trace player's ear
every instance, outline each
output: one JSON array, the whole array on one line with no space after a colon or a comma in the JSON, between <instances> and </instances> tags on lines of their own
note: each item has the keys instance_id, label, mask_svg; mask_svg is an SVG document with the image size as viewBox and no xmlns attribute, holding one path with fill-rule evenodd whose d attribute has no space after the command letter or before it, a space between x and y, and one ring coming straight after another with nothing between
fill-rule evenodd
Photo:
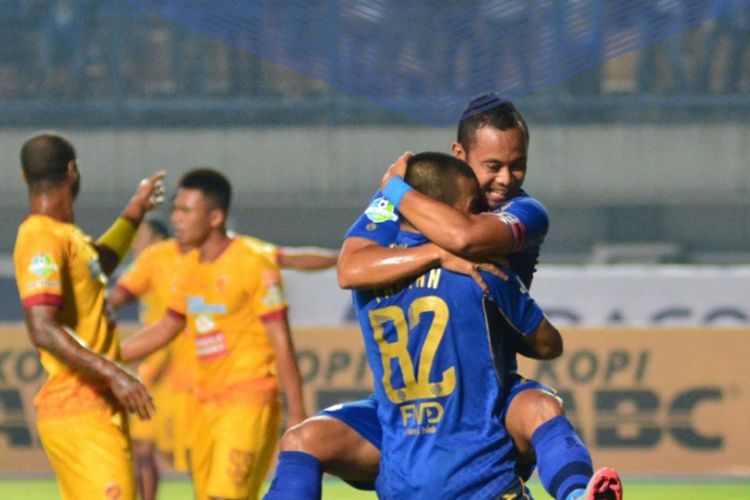
<instances>
[{"instance_id":1,"label":"player's ear","mask_svg":"<svg viewBox=\"0 0 750 500\"><path fill-rule=\"evenodd\" d=\"M218 228L223 227L226 222L226 215L224 211L218 208L211 209L210 217L210 221L211 227Z\"/></svg>"},{"instance_id":2,"label":"player's ear","mask_svg":"<svg viewBox=\"0 0 750 500\"><path fill-rule=\"evenodd\" d=\"M458 142L453 142L452 147L451 146L453 156L462 160L466 161L466 151L462 144Z\"/></svg>"}]
</instances>

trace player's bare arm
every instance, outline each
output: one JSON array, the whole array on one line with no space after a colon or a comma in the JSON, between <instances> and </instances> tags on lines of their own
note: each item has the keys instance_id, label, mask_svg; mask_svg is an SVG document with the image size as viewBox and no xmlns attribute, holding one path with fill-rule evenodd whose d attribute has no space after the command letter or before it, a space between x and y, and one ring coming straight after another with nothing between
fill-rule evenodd
<instances>
[{"instance_id":1,"label":"player's bare arm","mask_svg":"<svg viewBox=\"0 0 750 500\"><path fill-rule=\"evenodd\" d=\"M425 236L443 249L470 260L491 260L502 259L512 251L515 241L512 228L495 214L487 213L472 214L464 212L420 193L412 189L403 196L398 207L399 212ZM403 178L407 162L411 155L407 152L391 165L381 181L381 191L393 177Z\"/></svg>"},{"instance_id":2,"label":"player's bare arm","mask_svg":"<svg viewBox=\"0 0 750 500\"><path fill-rule=\"evenodd\" d=\"M57 310L56 306L36 305L24 309L27 328L31 341L36 348L45 350L88 378L107 383L118 401L129 411L135 413L142 419L148 419L155 411L152 399L144 385L128 369L90 349L78 339L75 333L56 322L55 317Z\"/></svg>"},{"instance_id":3,"label":"player's bare arm","mask_svg":"<svg viewBox=\"0 0 750 500\"><path fill-rule=\"evenodd\" d=\"M474 279L483 291L487 292L488 288L479 271L484 270L504 280L508 278L502 271L492 264L473 262L453 254L431 243L409 248L385 248L366 238L350 237L344 241L337 267L338 283L341 288L348 289L378 288L390 286L398 282L423 273L432 268L440 266L451 271L470 276Z\"/></svg>"},{"instance_id":4,"label":"player's bare arm","mask_svg":"<svg viewBox=\"0 0 750 500\"><path fill-rule=\"evenodd\" d=\"M562 355L563 349L563 341L560 333L555 326L550 323L545 317L535 331L531 335L525 336L518 346L518 352L522 355L529 358L544 360L554 359Z\"/></svg>"},{"instance_id":5,"label":"player's bare arm","mask_svg":"<svg viewBox=\"0 0 750 500\"><path fill-rule=\"evenodd\" d=\"M337 266L338 282L340 287L345 289L368 288L375 288L388 286L406 278L419 274L440 265L440 250L434 245L428 244L412 248L385 248L366 238L350 237L345 240L342 247Z\"/></svg>"},{"instance_id":6,"label":"player's bare arm","mask_svg":"<svg viewBox=\"0 0 750 500\"><path fill-rule=\"evenodd\" d=\"M279 254L278 263L282 269L290 269L308 271L313 271L327 269L336 265L338 260L338 252L333 250L315 247L282 247Z\"/></svg>"},{"instance_id":7,"label":"player's bare arm","mask_svg":"<svg viewBox=\"0 0 750 500\"><path fill-rule=\"evenodd\" d=\"M141 222L146 213L162 203L164 199L164 189L163 180L166 174L162 171L141 181L135 193L121 213L114 225L97 240L96 245L102 270L105 274L110 275L125 255L135 234L135 230ZM129 223L132 227L123 227Z\"/></svg>"},{"instance_id":8,"label":"player's bare arm","mask_svg":"<svg viewBox=\"0 0 750 500\"><path fill-rule=\"evenodd\" d=\"M141 329L122 343L121 352L122 358L125 363L138 361L166 345L176 337L185 327L185 317L167 312L160 321Z\"/></svg>"},{"instance_id":9,"label":"player's bare arm","mask_svg":"<svg viewBox=\"0 0 750 500\"><path fill-rule=\"evenodd\" d=\"M284 317L263 322L276 358L279 379L286 399L288 413L287 418L287 428L294 426L307 418L302 391L302 383L286 315Z\"/></svg>"},{"instance_id":10,"label":"player's bare arm","mask_svg":"<svg viewBox=\"0 0 750 500\"><path fill-rule=\"evenodd\" d=\"M122 287L118 286L115 286L108 291L107 302L112 309L115 312L125 305L136 300L137 298Z\"/></svg>"}]
</instances>

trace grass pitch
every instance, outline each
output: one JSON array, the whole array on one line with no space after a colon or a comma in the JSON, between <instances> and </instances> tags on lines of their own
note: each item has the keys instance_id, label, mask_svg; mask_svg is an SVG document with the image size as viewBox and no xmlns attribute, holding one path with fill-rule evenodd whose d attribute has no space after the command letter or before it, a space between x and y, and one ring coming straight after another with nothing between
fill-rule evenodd
<instances>
[{"instance_id":1,"label":"grass pitch","mask_svg":"<svg viewBox=\"0 0 750 500\"><path fill-rule=\"evenodd\" d=\"M750 478L742 480L713 481L703 480L668 481L630 480L626 476L623 480L624 484L624 497L628 500L700 500L711 499L734 500L750 500ZM0 500L58 500L60 496L54 481L50 478L32 479L20 479L0 478ZM362 492L354 489L336 479L327 479L324 483L323 500L355 500L374 499L375 495L370 492ZM192 498L192 490L189 481L180 479L170 479L161 484L158 499L163 500L182 500ZM550 498L538 482L534 481L529 485L536 500L546 500Z\"/></svg>"}]
</instances>

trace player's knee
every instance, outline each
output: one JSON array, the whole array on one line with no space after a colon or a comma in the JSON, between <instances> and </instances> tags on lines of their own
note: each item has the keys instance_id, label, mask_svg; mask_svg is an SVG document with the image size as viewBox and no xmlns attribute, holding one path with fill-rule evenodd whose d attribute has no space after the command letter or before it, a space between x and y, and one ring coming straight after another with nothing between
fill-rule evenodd
<instances>
[{"instance_id":1,"label":"player's knee","mask_svg":"<svg viewBox=\"0 0 750 500\"><path fill-rule=\"evenodd\" d=\"M311 425L309 421L304 421L287 430L283 435L280 442L280 451L302 451L306 452L307 443L311 438L313 434L310 429Z\"/></svg>"},{"instance_id":2,"label":"player's knee","mask_svg":"<svg viewBox=\"0 0 750 500\"><path fill-rule=\"evenodd\" d=\"M331 434L329 422L319 417L314 417L306 420L286 431L282 437L280 447L281 451L300 451L311 454L321 459L319 451L327 445L325 444L335 441L335 433Z\"/></svg>"},{"instance_id":3,"label":"player's knee","mask_svg":"<svg viewBox=\"0 0 750 500\"><path fill-rule=\"evenodd\" d=\"M506 424L512 435L529 439L535 430L544 423L556 417L565 415L562 400L548 392L540 390L527 390L518 394L511 403Z\"/></svg>"},{"instance_id":4,"label":"player's knee","mask_svg":"<svg viewBox=\"0 0 750 500\"><path fill-rule=\"evenodd\" d=\"M558 416L565 416L565 410L562 400L558 396L542 391L533 391L536 392L535 399L536 413L545 420L545 421Z\"/></svg>"}]
</instances>

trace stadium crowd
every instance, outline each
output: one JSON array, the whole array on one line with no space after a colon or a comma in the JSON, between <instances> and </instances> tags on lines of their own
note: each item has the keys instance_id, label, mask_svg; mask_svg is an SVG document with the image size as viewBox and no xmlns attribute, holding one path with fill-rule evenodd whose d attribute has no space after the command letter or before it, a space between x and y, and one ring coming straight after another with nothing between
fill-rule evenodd
<instances>
[{"instance_id":1,"label":"stadium crowd","mask_svg":"<svg viewBox=\"0 0 750 500\"><path fill-rule=\"evenodd\" d=\"M259 26L252 39L226 41L210 37L172 21L144 13L128 3L115 0L0 0L0 101L58 99L74 101L89 99L236 97L301 99L333 93L330 82L364 78L376 89L378 81L394 77L417 86L426 83L432 94L466 92L465 68L488 61L480 47L498 46L491 56L499 74L516 74L518 95L549 90L551 81L541 81L534 72L545 56L539 48L551 39L558 48L563 66L584 51L601 63L606 49L626 37L643 46L634 60L625 57L605 66L596 63L573 79L555 78L551 87L572 94L595 95L604 93L716 95L746 91L749 85L747 55L750 38L750 5L740 0L685 0L637 2L617 0L518 0L469 2L447 1L440 10L427 1L408 2L350 0L297 2L295 17L289 17L272 2L253 2L251 24ZM276 63L294 60L293 53L319 35L312 27L324 22L324 30L338 30L331 62L310 61L307 73L318 75L319 80ZM384 27L396 14L406 26L427 23L426 28L440 33L457 13L471 21L461 43L443 43L414 30L392 39ZM526 45L531 37L530 50L518 50L521 38ZM400 57L394 58L382 48L389 45ZM666 35L655 43L648 43L657 32ZM710 19L696 26L695 19ZM516 32L523 25L524 35Z\"/></svg>"}]
</instances>

